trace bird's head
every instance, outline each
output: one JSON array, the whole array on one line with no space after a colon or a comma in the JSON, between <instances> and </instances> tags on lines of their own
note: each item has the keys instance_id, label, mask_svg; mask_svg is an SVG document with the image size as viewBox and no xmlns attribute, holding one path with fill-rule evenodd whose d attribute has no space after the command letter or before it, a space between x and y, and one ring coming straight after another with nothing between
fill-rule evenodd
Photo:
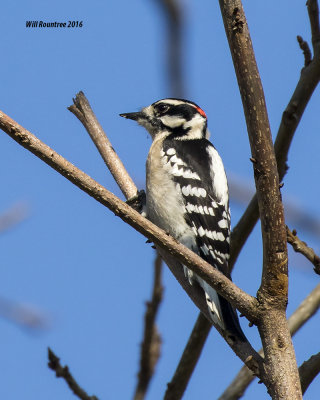
<instances>
[{"instance_id":1,"label":"bird's head","mask_svg":"<svg viewBox=\"0 0 320 400\"><path fill-rule=\"evenodd\" d=\"M199 139L208 137L207 126L207 118L205 112L198 106L194 103L190 101L179 99L168 98L156 102L138 112L120 114L120 116L137 121L138 123L146 128L154 140L159 134L166 136L172 135L174 139L182 140Z\"/></svg>"}]
</instances>

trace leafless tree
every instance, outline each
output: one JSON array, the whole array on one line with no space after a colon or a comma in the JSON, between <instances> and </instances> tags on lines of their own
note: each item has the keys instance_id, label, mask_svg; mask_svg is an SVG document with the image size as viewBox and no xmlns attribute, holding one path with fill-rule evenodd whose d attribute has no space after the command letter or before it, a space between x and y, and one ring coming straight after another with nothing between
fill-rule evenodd
<instances>
[{"instance_id":1,"label":"leafless tree","mask_svg":"<svg viewBox=\"0 0 320 400\"><path fill-rule=\"evenodd\" d=\"M251 149L251 157L256 187L256 193L232 234L232 254L230 268L234 266L239 253L256 223L260 217L263 246L263 261L261 285L255 297L249 295L199 257L143 217L128 205L77 168L5 114L0 111L0 128L18 143L30 151L96 200L107 207L124 221L153 242L174 275L192 300L201 311L173 378L165 394L165 399L180 399L183 395L210 328L210 318L201 292L189 285L183 273L182 264L187 266L215 289L241 312L259 331L263 347L259 353L248 343L230 340L219 327L215 327L229 346L245 365L227 390L221 395L220 399L238 399L256 375L264 385L273 399L299 399L320 370L319 354L314 355L298 369L291 337L317 310L320 304L319 285L309 295L288 321L286 317L286 308L288 300L288 270L287 241L314 263L315 269L319 270L319 259L308 246L286 227L280 190L286 171L286 163L290 145L296 129L310 98L320 79L320 37L318 0L308 0L307 5L312 35L312 53L307 43L299 36L298 41L305 57L305 64L294 92L284 112L275 143L272 142L262 85L257 67L244 11L240 0L219 0L221 12L241 94ZM80 92L69 109L76 115L86 128L126 198L133 198L139 192L112 147L96 118L84 94ZM57 376L62 376L79 398L91 399L74 380L66 367L61 367L58 358L50 351L50 367L56 371ZM146 330L145 338L151 333L151 342L156 345L158 338L153 323ZM155 283L154 295L156 309L161 284ZM154 361L157 357L158 351L157 345L155 351L147 353L154 358L148 373L153 371ZM144 388L137 398L143 398L146 392Z\"/></svg>"}]
</instances>

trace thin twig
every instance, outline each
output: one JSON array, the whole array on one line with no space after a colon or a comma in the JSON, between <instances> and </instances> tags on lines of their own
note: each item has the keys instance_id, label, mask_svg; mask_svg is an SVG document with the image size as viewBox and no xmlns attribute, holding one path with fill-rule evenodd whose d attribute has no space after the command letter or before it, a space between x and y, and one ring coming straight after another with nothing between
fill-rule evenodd
<instances>
[{"instance_id":1,"label":"thin twig","mask_svg":"<svg viewBox=\"0 0 320 400\"><path fill-rule=\"evenodd\" d=\"M316 254L312 248L308 246L305 242L301 241L297 235L297 234L296 230L291 231L287 226L287 240L294 250L296 252L303 254L314 266L314 271L318 274L320 274L320 257Z\"/></svg>"},{"instance_id":2,"label":"thin twig","mask_svg":"<svg viewBox=\"0 0 320 400\"><path fill-rule=\"evenodd\" d=\"M189 296L210 321L210 317L202 293L194 290L191 285L188 285L182 271L181 263L192 270L232 304L253 323L257 323L257 300L240 289L225 276L193 252L168 235L162 230L143 217L133 209L72 164L17 123L0 111L0 128L18 143L37 156L54 169L92 197L107 207L123 220L157 245L161 251L161 255L164 259ZM257 373L261 366L262 361L249 343L237 341L229 341L224 332L217 324L216 328L226 340L235 353Z\"/></svg>"},{"instance_id":3,"label":"thin twig","mask_svg":"<svg viewBox=\"0 0 320 400\"><path fill-rule=\"evenodd\" d=\"M307 389L314 379L320 372L320 352L311 357L306 361L299 367L299 371L301 383L301 386L303 394L305 393Z\"/></svg>"},{"instance_id":4,"label":"thin twig","mask_svg":"<svg viewBox=\"0 0 320 400\"><path fill-rule=\"evenodd\" d=\"M309 321L311 317L315 315L318 310L320 306L320 283L312 291L302 302L290 317L288 320L288 323L291 335L294 336L297 331ZM241 398L246 390L250 384L255 378L250 370L245 366L240 369L240 370L236 376L230 384L219 398L219 400L237 400ZM260 355L263 356L262 348L259 352Z\"/></svg>"},{"instance_id":5,"label":"thin twig","mask_svg":"<svg viewBox=\"0 0 320 400\"><path fill-rule=\"evenodd\" d=\"M160 355L161 338L156 325L155 322L160 304L162 300L163 292L163 288L161 280L162 264L162 259L157 252L154 264L154 279L152 296L151 301L146 303L146 311L144 319L144 334L141 346L140 365L140 369L138 375L138 380L134 396L134 400L140 400L144 399Z\"/></svg>"},{"instance_id":6,"label":"thin twig","mask_svg":"<svg viewBox=\"0 0 320 400\"><path fill-rule=\"evenodd\" d=\"M84 400L98 400L97 396L89 396L79 385L73 377L70 372L68 366L62 367L60 363L60 359L56 356L50 348L48 348L48 357L49 361L48 364L49 368L55 371L56 377L60 378L60 377L64 379L67 384L72 391L79 399Z\"/></svg>"},{"instance_id":7,"label":"thin twig","mask_svg":"<svg viewBox=\"0 0 320 400\"><path fill-rule=\"evenodd\" d=\"M82 91L80 91L73 100L74 104L68 107L68 110L72 112L83 124L97 148L100 154L114 178L120 189L127 199L134 197L137 193L137 188L125 168L122 162L116 153L104 131L96 117L87 99Z\"/></svg>"},{"instance_id":8,"label":"thin twig","mask_svg":"<svg viewBox=\"0 0 320 400\"><path fill-rule=\"evenodd\" d=\"M200 313L192 331L188 341L172 379L168 385L164 398L164 400L176 400L181 399L189 382L195 367L201 354L201 351L205 343L211 328L211 326L205 317Z\"/></svg>"}]
</instances>

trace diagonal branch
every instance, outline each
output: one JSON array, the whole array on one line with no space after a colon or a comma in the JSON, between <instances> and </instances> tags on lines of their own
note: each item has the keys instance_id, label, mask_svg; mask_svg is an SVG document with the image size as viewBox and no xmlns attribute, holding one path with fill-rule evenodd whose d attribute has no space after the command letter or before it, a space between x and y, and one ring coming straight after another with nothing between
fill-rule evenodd
<instances>
[{"instance_id":1,"label":"diagonal branch","mask_svg":"<svg viewBox=\"0 0 320 400\"><path fill-rule=\"evenodd\" d=\"M256 323L258 319L256 299L244 292L226 277L190 250L169 236L162 230L147 220L125 203L65 159L60 155L6 115L0 111L0 128L16 141L37 156L54 169L92 197L107 207L128 224L156 244L165 260L180 283L193 301L209 319L208 310L203 299L201 291L196 291L188 284L181 267L181 263L191 269L244 314L251 322ZM238 356L252 368L258 375L262 360L248 343L237 341L231 341L225 337L228 343ZM217 326L217 330L224 336L224 332Z\"/></svg>"},{"instance_id":2,"label":"diagonal branch","mask_svg":"<svg viewBox=\"0 0 320 400\"><path fill-rule=\"evenodd\" d=\"M320 257L316 254L312 248L308 246L305 242L301 241L297 235L297 234L296 230L291 231L287 226L287 239L289 244L293 247L294 251L303 254L314 266L314 271L318 274L320 274Z\"/></svg>"},{"instance_id":3,"label":"diagonal branch","mask_svg":"<svg viewBox=\"0 0 320 400\"><path fill-rule=\"evenodd\" d=\"M320 283L312 291L302 302L290 317L288 323L291 335L294 336L297 331L308 321L312 318L318 310L320 306ZM240 369L240 370L236 376L230 384L219 398L219 400L236 400L241 398L246 390L250 384L255 378L250 370L245 366ZM262 348L259 352L260 355L263 356Z\"/></svg>"},{"instance_id":4,"label":"diagonal branch","mask_svg":"<svg viewBox=\"0 0 320 400\"><path fill-rule=\"evenodd\" d=\"M152 297L151 301L146 303L146 308L143 341L141 345L140 368L138 375L138 379L137 386L135 391L134 400L144 400L150 381L154 373L154 370L160 356L161 338L156 326L155 321L162 298L163 292L163 287L161 282L162 260L157 252L154 264L154 280Z\"/></svg>"},{"instance_id":5,"label":"diagonal branch","mask_svg":"<svg viewBox=\"0 0 320 400\"><path fill-rule=\"evenodd\" d=\"M68 366L62 367L60 363L60 359L56 356L50 348L48 348L48 357L49 361L48 364L49 368L56 372L56 377L60 378L60 377L64 379L67 384L72 391L79 399L84 400L98 400L97 396L89 396L79 385L71 374L69 370Z\"/></svg>"},{"instance_id":6,"label":"diagonal branch","mask_svg":"<svg viewBox=\"0 0 320 400\"><path fill-rule=\"evenodd\" d=\"M320 352L311 357L306 361L299 367L299 371L301 383L302 390L303 394L305 393L307 389L314 379L320 372Z\"/></svg>"}]
</instances>

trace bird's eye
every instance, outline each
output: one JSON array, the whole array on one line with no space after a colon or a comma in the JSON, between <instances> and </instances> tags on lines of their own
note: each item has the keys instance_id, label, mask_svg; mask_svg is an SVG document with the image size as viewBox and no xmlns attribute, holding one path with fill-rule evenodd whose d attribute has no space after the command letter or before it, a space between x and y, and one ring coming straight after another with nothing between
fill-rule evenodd
<instances>
[{"instance_id":1,"label":"bird's eye","mask_svg":"<svg viewBox=\"0 0 320 400\"><path fill-rule=\"evenodd\" d=\"M171 107L167 104L162 104L164 103L157 105L156 110L156 111L158 115L162 115L166 113L169 109Z\"/></svg>"}]
</instances>

